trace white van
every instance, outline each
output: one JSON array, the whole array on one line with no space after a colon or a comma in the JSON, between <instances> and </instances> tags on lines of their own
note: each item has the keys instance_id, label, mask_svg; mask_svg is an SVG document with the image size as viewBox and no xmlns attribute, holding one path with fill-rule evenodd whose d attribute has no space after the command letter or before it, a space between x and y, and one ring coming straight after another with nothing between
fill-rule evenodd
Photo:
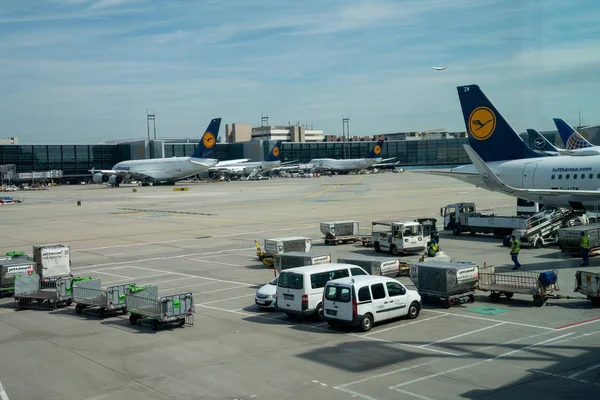
<instances>
[{"instance_id":1,"label":"white van","mask_svg":"<svg viewBox=\"0 0 600 400\"><path fill-rule=\"evenodd\" d=\"M369 275L364 269L356 265L337 263L329 263L288 269L281 272L278 279L276 299L277 299L277 309L284 312L289 315L297 315L304 316L313 314L317 316L320 320L324 320L322 299L323 297L323 289L328 281L341 278L353 276Z\"/></svg>"},{"instance_id":2,"label":"white van","mask_svg":"<svg viewBox=\"0 0 600 400\"><path fill-rule=\"evenodd\" d=\"M369 275L338 279L327 282L324 292L323 300L324 308L324 317L330 326L345 325L360 326L362 331L369 331L374 323L406 316L411 319L417 318L422 306L420 294L414 290L409 290L402 284L393 278L380 276L373 276Z\"/></svg>"}]
</instances>

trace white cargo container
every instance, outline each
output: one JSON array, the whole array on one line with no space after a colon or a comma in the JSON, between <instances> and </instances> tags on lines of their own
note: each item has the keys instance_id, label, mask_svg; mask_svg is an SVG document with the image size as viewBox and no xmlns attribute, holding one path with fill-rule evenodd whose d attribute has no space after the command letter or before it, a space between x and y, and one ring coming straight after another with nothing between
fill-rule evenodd
<instances>
[{"instance_id":1,"label":"white cargo container","mask_svg":"<svg viewBox=\"0 0 600 400\"><path fill-rule=\"evenodd\" d=\"M304 237L285 237L287 238L265 239L264 243L265 251L274 256L278 254L289 252L309 252L312 246L312 242L310 238Z\"/></svg>"},{"instance_id":2,"label":"white cargo container","mask_svg":"<svg viewBox=\"0 0 600 400\"><path fill-rule=\"evenodd\" d=\"M71 276L70 246L65 245L56 243L56 244L33 245L33 257L36 264L36 273L43 279Z\"/></svg>"},{"instance_id":3,"label":"white cargo container","mask_svg":"<svg viewBox=\"0 0 600 400\"><path fill-rule=\"evenodd\" d=\"M333 238L349 236L354 236L358 234L359 228L359 221L335 221L331 222L320 222L320 231L328 238Z\"/></svg>"},{"instance_id":4,"label":"white cargo container","mask_svg":"<svg viewBox=\"0 0 600 400\"><path fill-rule=\"evenodd\" d=\"M585 271L576 271L576 284L574 292L578 292L586 296L592 303L596 307L600 307L600 273Z\"/></svg>"},{"instance_id":5,"label":"white cargo container","mask_svg":"<svg viewBox=\"0 0 600 400\"><path fill-rule=\"evenodd\" d=\"M277 272L279 273L283 270L287 269L320 264L331 263L331 255L324 253L317 254L305 252L290 252L286 253L275 255L274 260L275 264L274 265Z\"/></svg>"},{"instance_id":6,"label":"white cargo container","mask_svg":"<svg viewBox=\"0 0 600 400\"><path fill-rule=\"evenodd\" d=\"M338 263L357 265L363 268L371 275L381 276L398 277L402 272L406 272L410 269L408 264L397 259L389 258L380 258L361 256L350 256L336 259Z\"/></svg>"}]
</instances>

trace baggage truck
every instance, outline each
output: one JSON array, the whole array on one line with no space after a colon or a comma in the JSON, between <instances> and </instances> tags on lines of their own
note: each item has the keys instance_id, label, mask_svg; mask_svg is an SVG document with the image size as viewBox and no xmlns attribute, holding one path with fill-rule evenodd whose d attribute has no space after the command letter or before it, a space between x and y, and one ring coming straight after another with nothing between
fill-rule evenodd
<instances>
[{"instance_id":1,"label":"baggage truck","mask_svg":"<svg viewBox=\"0 0 600 400\"><path fill-rule=\"evenodd\" d=\"M359 266L372 275L385 276L392 277L396 277L409 271L409 264L398 259L394 258L382 258L363 256L348 256L350 257L338 258L337 263L350 264Z\"/></svg>"},{"instance_id":2,"label":"baggage truck","mask_svg":"<svg viewBox=\"0 0 600 400\"><path fill-rule=\"evenodd\" d=\"M600 223L596 223L592 224L561 228L558 232L558 245L562 252L576 254L580 255L581 231L585 232L589 239L590 256L600 254Z\"/></svg>"},{"instance_id":3,"label":"baggage truck","mask_svg":"<svg viewBox=\"0 0 600 400\"><path fill-rule=\"evenodd\" d=\"M0 298L7 297L14 294L14 281L16 276L32 274L35 272L35 263L26 257L17 257L17 258L1 261L0 262Z\"/></svg>"},{"instance_id":4,"label":"baggage truck","mask_svg":"<svg viewBox=\"0 0 600 400\"><path fill-rule=\"evenodd\" d=\"M41 276L42 281L54 281L58 278L63 277L71 277L70 246L57 243L53 244L33 245L33 259L36 264L36 273Z\"/></svg>"},{"instance_id":5,"label":"baggage truck","mask_svg":"<svg viewBox=\"0 0 600 400\"><path fill-rule=\"evenodd\" d=\"M485 213L477 212L474 203L452 203L440 209L440 214L444 219L444 230L449 230L455 235L459 235L464 232L468 232L472 234L481 233L487 234L491 233L495 236L500 237L512 234L513 230L518 229L527 229L527 216L499 216L492 213Z\"/></svg>"},{"instance_id":6,"label":"baggage truck","mask_svg":"<svg viewBox=\"0 0 600 400\"><path fill-rule=\"evenodd\" d=\"M296 252L287 252L289 253L277 254L274 258L274 262L275 270L279 273L285 269L321 264L327 263L331 263L331 255L324 253L314 254L316 253Z\"/></svg>"},{"instance_id":7,"label":"baggage truck","mask_svg":"<svg viewBox=\"0 0 600 400\"><path fill-rule=\"evenodd\" d=\"M324 243L336 245L359 241L362 239L358 236L359 228L359 221L335 221L333 222L321 222L320 226L320 230L324 236Z\"/></svg>"},{"instance_id":8,"label":"baggage truck","mask_svg":"<svg viewBox=\"0 0 600 400\"><path fill-rule=\"evenodd\" d=\"M596 308L600 306L600 273L585 271L576 271L575 287L574 291L582 294L588 298Z\"/></svg>"},{"instance_id":9,"label":"baggage truck","mask_svg":"<svg viewBox=\"0 0 600 400\"><path fill-rule=\"evenodd\" d=\"M427 244L430 240L429 236L424 235L422 223L413 221L372 221L372 244L376 252L387 251L395 255L419 252L427 248Z\"/></svg>"},{"instance_id":10,"label":"baggage truck","mask_svg":"<svg viewBox=\"0 0 600 400\"><path fill-rule=\"evenodd\" d=\"M479 278L479 268L475 263L469 262L454 262L429 260L415 264L410 266L410 278L423 298L442 301L443 307L448 308L452 305L463 303L474 303L474 298L475 288Z\"/></svg>"}]
</instances>

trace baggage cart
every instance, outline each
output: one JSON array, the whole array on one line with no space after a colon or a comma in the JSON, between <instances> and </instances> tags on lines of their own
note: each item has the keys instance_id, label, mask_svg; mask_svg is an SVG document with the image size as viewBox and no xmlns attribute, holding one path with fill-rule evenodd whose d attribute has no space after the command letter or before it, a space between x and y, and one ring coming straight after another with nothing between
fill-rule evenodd
<instances>
[{"instance_id":1,"label":"baggage cart","mask_svg":"<svg viewBox=\"0 0 600 400\"><path fill-rule=\"evenodd\" d=\"M157 331L159 326L169 324L177 324L181 326L194 324L194 320L195 306L192 293L190 292L165 296L159 296L157 286L146 286L142 287L134 286L128 286L125 296L125 305L130 315L129 320L130 324L135 325L139 322L149 324L153 331Z\"/></svg>"},{"instance_id":2,"label":"baggage cart","mask_svg":"<svg viewBox=\"0 0 600 400\"><path fill-rule=\"evenodd\" d=\"M513 270L509 267L505 267L501 268L492 266L485 266L479 270L479 280L477 284L477 289L483 291L490 292L490 301L497 302L502 295L508 299L511 299L515 293L524 294L529 294L533 296L533 305L540 308L550 297L559 298L562 296L552 296L551 293L559 290L556 270L543 272L523 271Z\"/></svg>"},{"instance_id":3,"label":"baggage cart","mask_svg":"<svg viewBox=\"0 0 600 400\"><path fill-rule=\"evenodd\" d=\"M14 298L17 308L44 309L57 309L59 305L69 306L72 302L72 296L70 292L72 278L68 277L62 278L57 278L52 286L45 285L38 274L34 273L26 275L16 276L14 282Z\"/></svg>"},{"instance_id":4,"label":"baggage cart","mask_svg":"<svg viewBox=\"0 0 600 400\"><path fill-rule=\"evenodd\" d=\"M583 294L587 299L591 300L592 304L596 307L600 306L600 273L591 272L585 271L576 271L576 282L574 291Z\"/></svg>"},{"instance_id":5,"label":"baggage cart","mask_svg":"<svg viewBox=\"0 0 600 400\"><path fill-rule=\"evenodd\" d=\"M336 245L356 242L361 240L361 238L358 234L359 228L359 221L334 221L332 222L320 222L320 230L324 237L324 243L327 245Z\"/></svg>"},{"instance_id":6,"label":"baggage cart","mask_svg":"<svg viewBox=\"0 0 600 400\"><path fill-rule=\"evenodd\" d=\"M409 272L409 264L394 258L381 258L355 255L336 259L338 263L350 264L359 266L372 275L381 276L396 277Z\"/></svg>"},{"instance_id":7,"label":"baggage cart","mask_svg":"<svg viewBox=\"0 0 600 400\"><path fill-rule=\"evenodd\" d=\"M26 257L9 258L5 260L0 261L0 298L13 296L14 292L14 281L16 276L30 274L35 272L35 263L34 263Z\"/></svg>"},{"instance_id":8,"label":"baggage cart","mask_svg":"<svg viewBox=\"0 0 600 400\"><path fill-rule=\"evenodd\" d=\"M424 300L440 301L447 310L450 306L466 303L474 303L475 287L478 281L479 269L475 263L469 262L455 262L430 260L415 264L410 266L410 278L421 295Z\"/></svg>"},{"instance_id":9,"label":"baggage cart","mask_svg":"<svg viewBox=\"0 0 600 400\"><path fill-rule=\"evenodd\" d=\"M288 252L289 253L277 254L274 258L274 266L277 274L286 269L320 264L331 263L331 255L327 253L322 253Z\"/></svg>"},{"instance_id":10,"label":"baggage cart","mask_svg":"<svg viewBox=\"0 0 600 400\"><path fill-rule=\"evenodd\" d=\"M98 317L103 318L106 312L116 312L120 311L124 314L128 314L125 302L125 294L129 286L135 286L135 283L124 284L108 286L104 290L101 285L101 279L94 279L93 278L73 282L72 293L72 299L75 304L76 302L75 311L78 314L82 314L84 310L91 309L95 309Z\"/></svg>"}]
</instances>

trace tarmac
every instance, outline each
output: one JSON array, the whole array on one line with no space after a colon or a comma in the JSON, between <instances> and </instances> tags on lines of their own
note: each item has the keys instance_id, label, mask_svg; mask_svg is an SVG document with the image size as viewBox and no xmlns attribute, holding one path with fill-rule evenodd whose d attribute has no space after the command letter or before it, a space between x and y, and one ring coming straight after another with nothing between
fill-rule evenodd
<instances>
[{"instance_id":1,"label":"tarmac","mask_svg":"<svg viewBox=\"0 0 600 400\"><path fill-rule=\"evenodd\" d=\"M314 251L329 251L333 259L354 254L375 255L374 249L352 244L325 246L318 228L321 221L358 220L364 233L370 233L372 220L439 217L440 208L449 203L473 200L480 210L491 210L501 215L515 215L516 199L471 186L453 179L406 172L297 179L186 184L190 191L173 191L173 187L139 187L127 184L115 189L98 185L54 187L46 191L12 193L24 202L0 207L1 252L19 250L31 253L33 244L60 243L71 245L72 274L102 278L103 284L130 283L158 285L161 294L193 293L196 310L194 326L162 328L155 332L145 325L130 325L126 315L118 314L101 319L92 313L76 314L73 305L53 311L17 310L11 298L0 299L0 400L226 399L433 400L466 399L597 399L600 388L600 310L584 299L551 299L541 308L532 307L532 296L519 294L492 304L487 293L477 291L475 302L445 309L440 305L425 303L419 318L378 324L369 332L332 329L323 321L291 319L276 311L261 310L253 304L255 291L274 277L274 272L256 259L255 240L291 236L311 237ZM439 247L454 259L504 267L511 264L508 248L491 235L457 236L442 232ZM539 249L522 248L520 260L525 271L558 270L560 294L573 297L574 276L581 259L561 254L555 246ZM600 272L600 261L594 257L586 270ZM413 288L409 277L399 277L400 281ZM414 263L418 255L401 258Z\"/></svg>"}]
</instances>

